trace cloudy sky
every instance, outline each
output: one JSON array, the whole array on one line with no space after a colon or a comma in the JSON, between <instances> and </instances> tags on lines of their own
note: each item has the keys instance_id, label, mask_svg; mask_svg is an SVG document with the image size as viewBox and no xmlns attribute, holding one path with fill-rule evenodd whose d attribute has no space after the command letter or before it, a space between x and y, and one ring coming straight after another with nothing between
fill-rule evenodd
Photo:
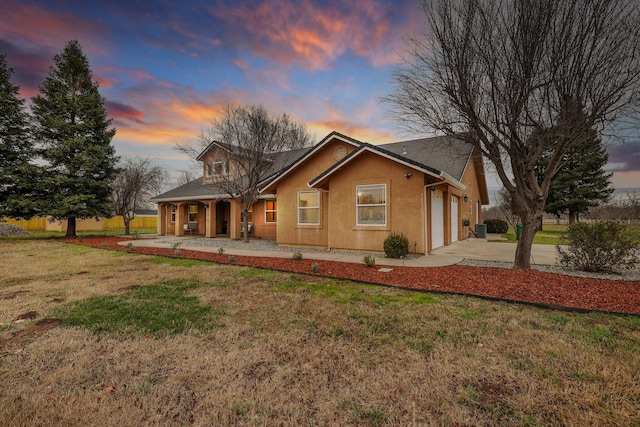
<instances>
[{"instance_id":1,"label":"cloudy sky","mask_svg":"<svg viewBox=\"0 0 640 427\"><path fill-rule=\"evenodd\" d=\"M253 1L213 0L207 1L79 0L3 0L0 5L0 48L15 71L13 81L21 86L22 96L28 99L36 94L52 63L52 56L61 51L68 40L77 39L83 47L117 130L114 143L119 155L149 157L175 173L188 168L187 159L173 148L176 143L195 142L227 104L263 104L273 113L287 112L293 119L305 123L317 142L334 129L365 142L378 143L410 139L399 126L386 117L387 106L378 102L378 98L392 92L391 73L399 65L404 46L403 37L420 32L424 24L418 0L257 0ZM614 171L613 185L620 191L640 186L640 142L636 140L610 148L610 170ZM489 186L498 186L493 179Z\"/></svg>"}]
</instances>

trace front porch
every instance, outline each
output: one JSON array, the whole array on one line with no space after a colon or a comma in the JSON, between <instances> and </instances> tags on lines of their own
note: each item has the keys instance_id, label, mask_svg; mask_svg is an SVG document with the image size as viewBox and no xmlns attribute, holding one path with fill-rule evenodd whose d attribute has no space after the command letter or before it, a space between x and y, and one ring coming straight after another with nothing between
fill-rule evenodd
<instances>
[{"instance_id":1,"label":"front porch","mask_svg":"<svg viewBox=\"0 0 640 427\"><path fill-rule=\"evenodd\" d=\"M212 200L190 200L162 203L158 203L158 236L182 236L186 235L213 238L217 237L235 239L240 239L242 235L241 230L241 210L236 202L232 199L216 199Z\"/></svg>"}]
</instances>

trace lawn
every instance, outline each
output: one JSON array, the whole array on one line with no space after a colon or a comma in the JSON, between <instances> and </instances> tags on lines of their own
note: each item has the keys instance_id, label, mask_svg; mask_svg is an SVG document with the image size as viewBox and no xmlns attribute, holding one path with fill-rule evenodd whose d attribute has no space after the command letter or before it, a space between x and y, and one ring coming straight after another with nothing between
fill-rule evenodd
<instances>
[{"instance_id":1,"label":"lawn","mask_svg":"<svg viewBox=\"0 0 640 427\"><path fill-rule=\"evenodd\" d=\"M567 228L567 225L544 224L543 229L537 232L534 238L533 244L541 244L562 245L567 243L563 238ZM640 244L640 224L630 224L626 226L626 232L630 235ZM508 232L501 235L502 238L507 240L501 240L499 241L516 242L516 234L514 228L510 226Z\"/></svg>"},{"instance_id":2,"label":"lawn","mask_svg":"<svg viewBox=\"0 0 640 427\"><path fill-rule=\"evenodd\" d=\"M568 313L452 295L421 293L310 276L88 248L46 240L0 239L3 262L0 280L0 425L425 425L637 425L640 414L640 317Z\"/></svg>"},{"instance_id":3,"label":"lawn","mask_svg":"<svg viewBox=\"0 0 640 427\"><path fill-rule=\"evenodd\" d=\"M124 229L104 229L106 230L94 231L77 231L77 236L125 236ZM59 237L64 237L66 232L52 231L46 231L31 231L31 236L36 238ZM131 229L131 234L136 235L150 234L155 235L157 234L157 228L145 228L143 229Z\"/></svg>"}]
</instances>

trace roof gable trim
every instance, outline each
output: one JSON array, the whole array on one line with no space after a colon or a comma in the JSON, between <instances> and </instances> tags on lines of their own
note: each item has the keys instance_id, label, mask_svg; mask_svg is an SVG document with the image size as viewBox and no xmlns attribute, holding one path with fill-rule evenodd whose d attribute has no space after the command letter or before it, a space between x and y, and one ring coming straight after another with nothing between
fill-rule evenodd
<instances>
[{"instance_id":1,"label":"roof gable trim","mask_svg":"<svg viewBox=\"0 0 640 427\"><path fill-rule=\"evenodd\" d=\"M293 162L287 167L281 171L259 191L261 193L269 187L276 183L310 157L334 139L337 139L356 147L360 147L363 143L354 139L335 131L333 131L297 160Z\"/></svg>"}]
</instances>

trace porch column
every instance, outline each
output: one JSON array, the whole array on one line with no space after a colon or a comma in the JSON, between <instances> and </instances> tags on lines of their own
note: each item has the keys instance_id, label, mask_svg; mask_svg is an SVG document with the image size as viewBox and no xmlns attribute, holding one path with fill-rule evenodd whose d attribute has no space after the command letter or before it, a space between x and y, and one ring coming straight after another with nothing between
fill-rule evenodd
<instances>
[{"instance_id":1,"label":"porch column","mask_svg":"<svg viewBox=\"0 0 640 427\"><path fill-rule=\"evenodd\" d=\"M241 208L239 203L234 200L232 200L230 204L230 238L236 240L241 238Z\"/></svg>"},{"instance_id":2,"label":"porch column","mask_svg":"<svg viewBox=\"0 0 640 427\"><path fill-rule=\"evenodd\" d=\"M164 235L166 231L167 224L166 223L166 216L167 204L163 203L159 203L158 205L157 222L157 234L160 236Z\"/></svg>"},{"instance_id":3,"label":"porch column","mask_svg":"<svg viewBox=\"0 0 640 427\"><path fill-rule=\"evenodd\" d=\"M185 215L184 208L184 204L178 204L176 209L175 222L175 236L183 236L184 234Z\"/></svg>"},{"instance_id":4,"label":"porch column","mask_svg":"<svg viewBox=\"0 0 640 427\"><path fill-rule=\"evenodd\" d=\"M209 202L203 202L207 204L206 212L205 227L205 234L207 238L215 237L215 229L216 219L215 204L216 200Z\"/></svg>"}]
</instances>

